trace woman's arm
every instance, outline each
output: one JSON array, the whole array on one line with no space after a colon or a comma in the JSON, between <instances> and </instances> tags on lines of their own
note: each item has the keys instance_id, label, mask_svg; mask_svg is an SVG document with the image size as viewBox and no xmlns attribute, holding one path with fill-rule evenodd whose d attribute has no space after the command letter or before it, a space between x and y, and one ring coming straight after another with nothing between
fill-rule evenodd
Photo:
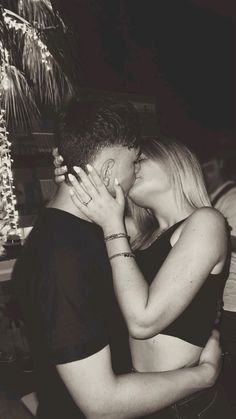
<instances>
[{"instance_id":1,"label":"woman's arm","mask_svg":"<svg viewBox=\"0 0 236 419\"><path fill-rule=\"evenodd\" d=\"M206 208L197 211L192 215L184 227L178 240L173 247L149 288L134 259L118 257L111 259L113 278L115 291L132 336L138 338L148 338L158 333L166 327L181 314L190 303L210 273L217 264L223 263L226 257L227 239L223 217L211 209ZM124 251L128 245L117 240L107 244L108 254L110 255Z\"/></svg>"},{"instance_id":2,"label":"woman's arm","mask_svg":"<svg viewBox=\"0 0 236 419\"><path fill-rule=\"evenodd\" d=\"M198 291L212 270L218 265L223 267L227 250L227 238L225 221L218 211L211 208L203 208L196 211L190 216L182 230L180 236L154 279L150 288L138 267L133 257L126 257L122 255L114 257L112 256L126 252L131 253L129 242L125 237L106 241L107 249L111 264L115 291L131 335L136 338L145 339L157 334L167 326L184 311ZM117 198L112 198L104 186L94 173L96 188L90 182L87 175L81 170L80 175L83 183L83 188L74 181L75 189L80 197L80 201L73 197L76 204L86 215L102 226L105 237L113 234L126 232L122 217L124 205L120 186L116 186ZM88 197L93 197L87 207L80 203L88 201Z\"/></svg>"}]
</instances>

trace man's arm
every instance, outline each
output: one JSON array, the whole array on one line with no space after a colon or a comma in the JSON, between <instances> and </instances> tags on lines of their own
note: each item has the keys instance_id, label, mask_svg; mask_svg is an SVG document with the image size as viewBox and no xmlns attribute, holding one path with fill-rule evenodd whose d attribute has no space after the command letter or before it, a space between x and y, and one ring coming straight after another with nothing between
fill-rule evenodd
<instances>
[{"instance_id":1,"label":"man's arm","mask_svg":"<svg viewBox=\"0 0 236 419\"><path fill-rule=\"evenodd\" d=\"M236 253L236 188L233 188L220 199L219 203L216 204L216 208L222 213L227 220L230 228L231 246L231 250Z\"/></svg>"},{"instance_id":2,"label":"man's arm","mask_svg":"<svg viewBox=\"0 0 236 419\"><path fill-rule=\"evenodd\" d=\"M76 403L88 418L93 419L100 419L104 418L115 419L119 419L132 418L152 413L163 408L192 393L208 387L214 384L219 372L220 362L220 356L219 335L215 330L202 353L199 366L172 371L156 373L135 373L119 376L115 376L112 370L109 345L95 354L91 356L81 360L60 365L57 365L57 369L68 390Z\"/></svg>"}]
</instances>

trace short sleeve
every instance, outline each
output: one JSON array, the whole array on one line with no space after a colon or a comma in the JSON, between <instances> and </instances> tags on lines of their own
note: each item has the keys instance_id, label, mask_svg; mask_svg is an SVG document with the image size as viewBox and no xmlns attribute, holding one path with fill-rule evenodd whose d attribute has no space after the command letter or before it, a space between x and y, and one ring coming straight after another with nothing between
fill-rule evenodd
<instances>
[{"instance_id":1,"label":"short sleeve","mask_svg":"<svg viewBox=\"0 0 236 419\"><path fill-rule=\"evenodd\" d=\"M236 236L236 188L233 188L233 189L223 196L220 203L220 207L219 209L223 214L226 218L230 227L231 231L231 235Z\"/></svg>"},{"instance_id":2,"label":"short sleeve","mask_svg":"<svg viewBox=\"0 0 236 419\"><path fill-rule=\"evenodd\" d=\"M51 361L55 364L60 364L70 362L88 357L97 352L109 344L103 311L99 293L96 286L96 280L92 271L91 261L86 260L86 255L79 254L77 249L66 247L56 251L47 269L48 273L40 294L41 315L43 320L43 326L45 337L47 343Z\"/></svg>"}]
</instances>

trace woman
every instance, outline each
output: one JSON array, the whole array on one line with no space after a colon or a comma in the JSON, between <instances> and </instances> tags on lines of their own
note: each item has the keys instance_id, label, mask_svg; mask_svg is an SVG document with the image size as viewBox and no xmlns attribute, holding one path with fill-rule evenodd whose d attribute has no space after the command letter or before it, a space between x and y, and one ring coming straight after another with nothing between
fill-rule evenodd
<instances>
[{"instance_id":1,"label":"woman","mask_svg":"<svg viewBox=\"0 0 236 419\"><path fill-rule=\"evenodd\" d=\"M125 199L121 188L118 183L114 186L116 197L110 195L94 169L88 164L89 176L80 168L74 168L80 176L80 184L73 176L69 175L72 185L71 194L75 205L90 219L102 227L113 274L114 288L130 332L130 344L134 369L141 372L161 371L172 370L196 364L214 325L218 303L221 299L228 262L228 233L225 220L221 214L212 208L204 184L200 167L196 158L184 145L171 141L161 141L157 139L150 139L143 142L141 155L135 166L136 179L129 192L130 210L138 233L133 241L131 250L124 222Z\"/></svg>"}]
</instances>

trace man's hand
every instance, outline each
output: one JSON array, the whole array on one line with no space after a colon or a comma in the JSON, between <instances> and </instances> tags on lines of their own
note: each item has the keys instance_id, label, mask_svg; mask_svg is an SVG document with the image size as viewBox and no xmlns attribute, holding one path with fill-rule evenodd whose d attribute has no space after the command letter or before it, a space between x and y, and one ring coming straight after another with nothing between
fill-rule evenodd
<instances>
[{"instance_id":1,"label":"man's hand","mask_svg":"<svg viewBox=\"0 0 236 419\"><path fill-rule=\"evenodd\" d=\"M221 367L222 361L221 355L222 353L220 343L220 336L218 331L214 329L206 345L203 349L199 361L199 366L204 367L206 383L207 386L212 386L216 381L219 375Z\"/></svg>"},{"instance_id":2,"label":"man's hand","mask_svg":"<svg viewBox=\"0 0 236 419\"><path fill-rule=\"evenodd\" d=\"M58 148L54 148L52 154L54 159L53 162L55 169L54 168L55 182L58 184L63 183L61 182L65 181L65 173L67 173L67 168L66 166L62 166L63 161L63 157L58 153Z\"/></svg>"}]
</instances>

